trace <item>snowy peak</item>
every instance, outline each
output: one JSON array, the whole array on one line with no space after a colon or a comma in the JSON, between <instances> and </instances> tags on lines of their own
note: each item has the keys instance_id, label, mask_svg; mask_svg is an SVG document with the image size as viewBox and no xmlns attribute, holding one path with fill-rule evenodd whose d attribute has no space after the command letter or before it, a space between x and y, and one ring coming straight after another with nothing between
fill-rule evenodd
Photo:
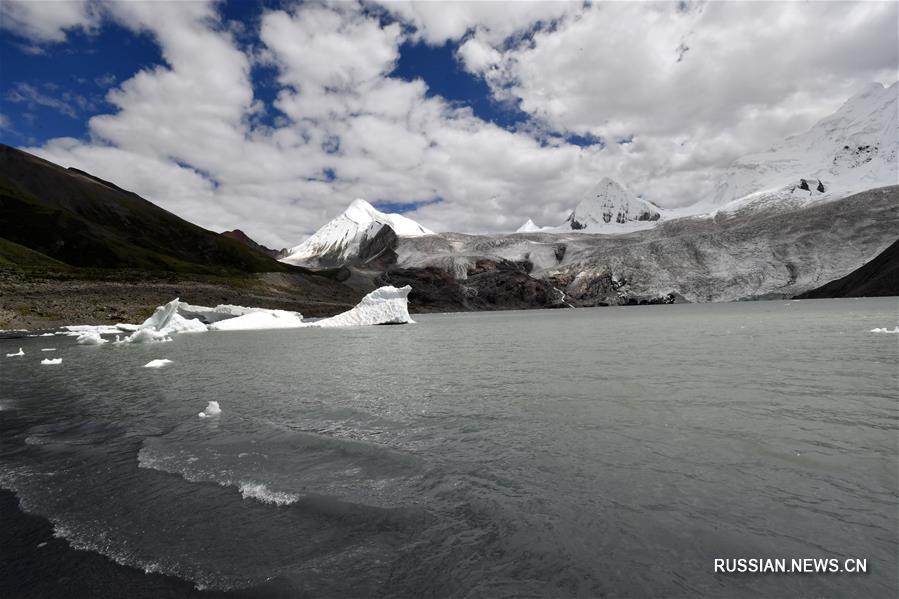
<instances>
[{"instance_id":1,"label":"snowy peak","mask_svg":"<svg viewBox=\"0 0 899 599\"><path fill-rule=\"evenodd\" d=\"M378 236L385 236L391 232L397 237L414 237L433 234L433 232L414 221L399 214L382 213L365 200L355 199L343 213L323 226L304 242L287 250L286 256L280 261L291 264L316 265L335 265L342 264L357 256L362 245L373 240Z\"/></svg>"},{"instance_id":2,"label":"snowy peak","mask_svg":"<svg viewBox=\"0 0 899 599\"><path fill-rule=\"evenodd\" d=\"M541 227L537 226L530 218L514 232L518 233L537 232L541 230Z\"/></svg>"},{"instance_id":3,"label":"snowy peak","mask_svg":"<svg viewBox=\"0 0 899 599\"><path fill-rule=\"evenodd\" d=\"M651 222L659 220L660 214L654 205L638 198L626 190L622 186L612 179L604 177L589 197L580 202L565 222L571 230L596 230L636 222Z\"/></svg>"},{"instance_id":4,"label":"snowy peak","mask_svg":"<svg viewBox=\"0 0 899 599\"><path fill-rule=\"evenodd\" d=\"M816 183L820 180L827 191L819 194L826 197L835 197L887 185L896 185L898 181L897 154L899 150L899 127L897 123L897 102L899 83L886 87L879 83L872 83L847 101L833 114L819 121L808 131L788 138L766 151L741 157L729 167L711 199L711 204L717 206L760 192L780 196L794 195L803 180ZM812 188L810 197L817 197Z\"/></svg>"}]
</instances>

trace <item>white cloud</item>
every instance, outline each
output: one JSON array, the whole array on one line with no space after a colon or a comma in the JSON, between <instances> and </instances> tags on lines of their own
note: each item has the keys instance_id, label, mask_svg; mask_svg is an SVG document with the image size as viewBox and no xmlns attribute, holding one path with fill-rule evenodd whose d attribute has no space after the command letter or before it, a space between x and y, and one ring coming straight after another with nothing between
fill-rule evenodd
<instances>
[{"instance_id":1,"label":"white cloud","mask_svg":"<svg viewBox=\"0 0 899 599\"><path fill-rule=\"evenodd\" d=\"M4 0L0 4L0 29L4 29L33 43L40 44L66 41L66 31L74 29L92 30L99 24L100 18L95 6L87 0Z\"/></svg>"},{"instance_id":2,"label":"white cloud","mask_svg":"<svg viewBox=\"0 0 899 599\"><path fill-rule=\"evenodd\" d=\"M148 32L158 41L166 64L140 71L109 91L107 98L118 111L90 119L90 141L58 139L32 151L61 164L81 168L133 190L185 218L218 231L238 227L268 246L291 246L338 213L354 198L406 202L444 198L410 215L434 230L479 231L513 230L528 217L542 224L558 224L600 177L611 176L664 205L684 204L712 189L718 169L749 149L766 146L828 114L867 79L896 78L895 33L895 4L695 5L681 13L674 4L605 4L592 8L560 3L387 3L385 9L416 28L410 36L435 45L450 39L462 41L458 56L464 67L488 80L497 98L516 102L535 119L529 128L509 132L429 93L425 82L389 78L408 34L397 24L386 24L360 4L308 4L262 14L256 48L240 50L213 2L109 2L104 14L135 31ZM254 93L250 75L255 61L276 68L279 90L274 105L285 116L272 126L259 125L264 108ZM545 131L599 134L610 141L605 147L578 148ZM632 136L631 144L610 143L617 136ZM537 21L554 21L553 27L534 28ZM337 174L333 182L323 175L327 168Z\"/></svg>"}]
</instances>

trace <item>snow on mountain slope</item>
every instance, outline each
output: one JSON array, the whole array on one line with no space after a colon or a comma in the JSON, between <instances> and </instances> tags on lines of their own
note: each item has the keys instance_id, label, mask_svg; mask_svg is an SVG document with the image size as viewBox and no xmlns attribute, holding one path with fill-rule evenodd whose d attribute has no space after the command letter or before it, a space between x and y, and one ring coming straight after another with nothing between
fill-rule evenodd
<instances>
[{"instance_id":1,"label":"snow on mountain slope","mask_svg":"<svg viewBox=\"0 0 899 599\"><path fill-rule=\"evenodd\" d=\"M790 137L766 151L745 156L736 161L727 169L713 196L695 206L694 213L710 211L733 202L740 206L750 202L766 203L795 200L803 203L840 197L865 190L899 183L897 156L899 149L899 128L897 124L897 97L899 93L899 82L885 88L881 83L873 83L847 101L833 114L821 120L806 132Z\"/></svg>"},{"instance_id":2,"label":"snow on mountain slope","mask_svg":"<svg viewBox=\"0 0 899 599\"><path fill-rule=\"evenodd\" d=\"M345 212L323 226L304 242L287 250L282 262L299 265L329 261L335 264L344 262L357 254L363 242L372 239L387 225L398 237L414 237L434 234L433 232L403 215L383 213L364 200L356 199L350 205Z\"/></svg>"},{"instance_id":3,"label":"snow on mountain slope","mask_svg":"<svg viewBox=\"0 0 899 599\"><path fill-rule=\"evenodd\" d=\"M574 231L588 233L615 233L632 231L651 227L662 217L659 209L649 202L639 199L612 179L604 177L588 197L580 202L562 225L541 227L536 225L530 219L515 232L518 233L537 232L562 233Z\"/></svg>"}]
</instances>

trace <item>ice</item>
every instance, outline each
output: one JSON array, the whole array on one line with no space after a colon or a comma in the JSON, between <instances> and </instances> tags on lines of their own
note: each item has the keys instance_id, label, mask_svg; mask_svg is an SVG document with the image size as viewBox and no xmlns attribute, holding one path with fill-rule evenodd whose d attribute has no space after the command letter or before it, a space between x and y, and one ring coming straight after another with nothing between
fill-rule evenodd
<instances>
[{"instance_id":1,"label":"ice","mask_svg":"<svg viewBox=\"0 0 899 599\"><path fill-rule=\"evenodd\" d=\"M61 327L69 332L63 334L71 336L79 336L86 333L107 334L113 334L122 330L118 328L118 325L70 325Z\"/></svg>"},{"instance_id":2,"label":"ice","mask_svg":"<svg viewBox=\"0 0 899 599\"><path fill-rule=\"evenodd\" d=\"M207 418L220 415L221 411L219 403L216 401L208 401L206 408L201 412L197 414L201 418Z\"/></svg>"},{"instance_id":3,"label":"ice","mask_svg":"<svg viewBox=\"0 0 899 599\"><path fill-rule=\"evenodd\" d=\"M888 333L899 334L899 326L897 326L893 329L883 328L875 328L870 330L870 332L879 333Z\"/></svg>"},{"instance_id":4,"label":"ice","mask_svg":"<svg viewBox=\"0 0 899 599\"><path fill-rule=\"evenodd\" d=\"M20 347L18 352L16 353L8 353L7 352L6 357L17 357L24 356L24 352L22 348Z\"/></svg>"},{"instance_id":5,"label":"ice","mask_svg":"<svg viewBox=\"0 0 899 599\"><path fill-rule=\"evenodd\" d=\"M386 324L414 323L408 312L408 295L411 291L411 287L407 285L401 288L386 286L379 288L365 296L357 306L348 311L335 316L317 321L311 326L322 327L341 327Z\"/></svg>"},{"instance_id":6,"label":"ice","mask_svg":"<svg viewBox=\"0 0 899 599\"><path fill-rule=\"evenodd\" d=\"M178 313L181 301L177 298L163 306L157 307L153 315L149 318L141 325L139 330L153 329L164 336L177 333L194 332L205 332L207 329L206 325L196 318L192 319L188 319Z\"/></svg>"},{"instance_id":7,"label":"ice","mask_svg":"<svg viewBox=\"0 0 899 599\"><path fill-rule=\"evenodd\" d=\"M76 338L76 343L82 345L100 345L108 342L104 339L96 332L91 331L83 333Z\"/></svg>"},{"instance_id":8,"label":"ice","mask_svg":"<svg viewBox=\"0 0 899 599\"><path fill-rule=\"evenodd\" d=\"M144 368L160 368L167 365L172 363L172 360L166 359L154 359L144 365Z\"/></svg>"},{"instance_id":9,"label":"ice","mask_svg":"<svg viewBox=\"0 0 899 599\"><path fill-rule=\"evenodd\" d=\"M208 326L210 330L227 331L296 328L308 326L308 322L304 324L301 313L278 310L260 310L225 320L218 321Z\"/></svg>"},{"instance_id":10,"label":"ice","mask_svg":"<svg viewBox=\"0 0 899 599\"><path fill-rule=\"evenodd\" d=\"M62 363L62 358L56 358L54 359L43 359L41 362L42 365L57 365Z\"/></svg>"},{"instance_id":11,"label":"ice","mask_svg":"<svg viewBox=\"0 0 899 599\"><path fill-rule=\"evenodd\" d=\"M41 351L44 352L56 351L56 348L42 348Z\"/></svg>"},{"instance_id":12,"label":"ice","mask_svg":"<svg viewBox=\"0 0 899 599\"><path fill-rule=\"evenodd\" d=\"M147 328L145 329L140 329L125 338L115 342L116 344L135 343L166 342L173 340L164 333L162 333L151 328Z\"/></svg>"}]
</instances>

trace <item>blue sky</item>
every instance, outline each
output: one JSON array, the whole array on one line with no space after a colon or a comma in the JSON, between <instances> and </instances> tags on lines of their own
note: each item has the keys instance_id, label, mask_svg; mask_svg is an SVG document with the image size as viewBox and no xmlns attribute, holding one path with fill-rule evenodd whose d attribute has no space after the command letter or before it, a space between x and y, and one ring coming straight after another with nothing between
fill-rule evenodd
<instances>
[{"instance_id":1,"label":"blue sky","mask_svg":"<svg viewBox=\"0 0 899 599\"><path fill-rule=\"evenodd\" d=\"M296 243L360 196L387 210L404 211L433 230L510 231L529 218L540 224L558 224L604 175L663 207L685 206L711 196L725 168L738 157L808 128L872 80L890 84L897 78L897 3L777 3L387 2L305 2L249 0L162 2L99 0L7 1L0 7L0 141L113 181L196 223L215 229L241 228L270 246ZM795 35L813 27L815 36Z\"/></svg>"}]
</instances>

